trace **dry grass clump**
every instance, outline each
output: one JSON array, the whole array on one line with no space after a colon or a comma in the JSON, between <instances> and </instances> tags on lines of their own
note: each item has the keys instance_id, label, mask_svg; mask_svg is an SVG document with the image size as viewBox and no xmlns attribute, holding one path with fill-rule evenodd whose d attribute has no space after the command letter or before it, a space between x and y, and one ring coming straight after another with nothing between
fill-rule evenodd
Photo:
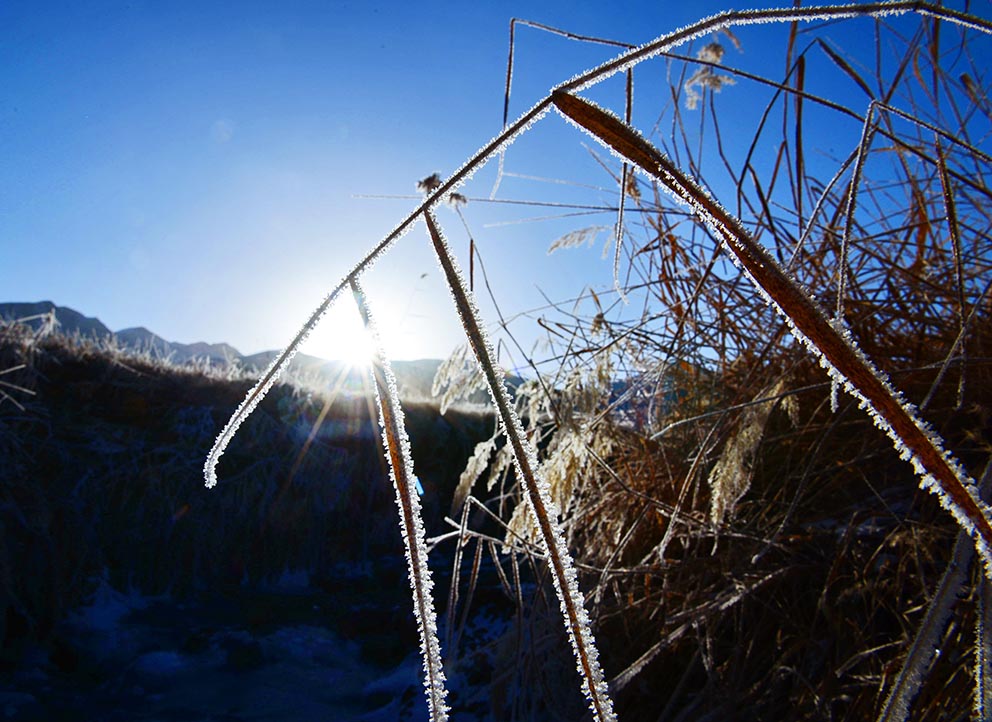
<instances>
[{"instance_id":1,"label":"dry grass clump","mask_svg":"<svg viewBox=\"0 0 992 722\"><path fill-rule=\"evenodd\" d=\"M871 718L898 668L949 558L955 530L931 498L917 489L912 473L850 400L831 413L829 387L816 383L820 369L797 364L788 378L788 388L815 387L783 398L782 378L776 369L749 369L747 387L770 401L683 424L652 445L634 438L585 478L586 489L573 500L569 528L581 561L589 566L599 618L620 673L614 683L636 699L646 692L671 700L679 680L686 679L681 704L715 712L711 699L723 698L729 706L746 703L756 718ZM969 663L973 650L974 590L959 604L919 703L922 711L938 701L965 715L970 705ZM988 457L989 368L974 368L974 380L980 387L966 409L956 409L954 386L935 396L929 416L949 446L978 469ZM936 371L914 378L917 394L926 393ZM750 393L730 388L732 402L751 403ZM956 696L947 684L957 674Z\"/></svg>"},{"instance_id":2,"label":"dry grass clump","mask_svg":"<svg viewBox=\"0 0 992 722\"><path fill-rule=\"evenodd\" d=\"M876 49L873 57L794 24L782 28L785 75L761 76L723 65L724 53L664 54L673 102L661 111L650 139L672 160L671 173L648 156L647 144L620 122L559 91L551 101L592 136L659 179L633 178L626 165L602 161L620 190L620 288L559 307L552 340L557 369L520 389L518 400L576 560L621 719L980 719L989 694L982 670L982 563L966 566L953 603L938 612L936 589L951 561L959 528L933 496L921 490L912 466L789 330L794 323L822 351L824 344L762 280L765 267L777 266L822 309L831 328L847 334L929 425L940 443L977 480L992 454L992 222L991 160L983 149L989 116L987 90L971 43L980 39L936 20L900 23L879 17L857 27ZM465 540L496 535L522 559L540 558L541 548L497 434L461 479L473 488L461 526ZM524 602L523 627L548 614L536 633L518 634L518 653L544 660L556 611L541 584L542 572L513 566L537 585L506 584ZM730 95L743 92L768 100L747 145L741 148ZM854 117L862 127L852 146L813 161L834 126ZM742 261L756 284L730 261L752 240L768 255ZM557 699L551 673L535 663L531 683ZM688 171L699 187L672 201L679 170ZM596 225L551 243L554 251L599 233ZM920 681L887 701L903 668ZM824 66L849 85L850 95L824 79ZM737 84L703 82L718 69ZM703 188L725 204L707 218L710 201ZM988 507L975 506L978 523L988 525Z\"/></svg>"}]
</instances>

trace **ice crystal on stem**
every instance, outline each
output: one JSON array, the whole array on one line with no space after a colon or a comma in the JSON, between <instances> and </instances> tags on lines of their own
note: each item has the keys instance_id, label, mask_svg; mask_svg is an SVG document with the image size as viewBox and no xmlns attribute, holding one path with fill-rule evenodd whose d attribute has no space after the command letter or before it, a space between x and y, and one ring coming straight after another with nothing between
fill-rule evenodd
<instances>
[{"instance_id":1,"label":"ice crystal on stem","mask_svg":"<svg viewBox=\"0 0 992 722\"><path fill-rule=\"evenodd\" d=\"M414 487L417 482L414 473L409 441L399 400L396 383L390 364L382 349L365 294L357 280L352 278L351 287L367 331L373 340L375 355L371 368L384 444L394 485L405 547L415 615L421 640L421 649L424 659L426 693L432 722L447 721L446 689L432 593L433 584L427 562L427 550L419 497Z\"/></svg>"},{"instance_id":2,"label":"ice crystal on stem","mask_svg":"<svg viewBox=\"0 0 992 722\"><path fill-rule=\"evenodd\" d=\"M942 447L935 435L865 356L841 319L831 319L810 294L786 274L766 250L752 239L741 223L723 208L703 189L639 134L614 115L585 100L561 91L553 93L553 102L560 113L621 158L632 161L703 218L723 242L735 263L753 283L771 307L784 318L794 336L817 357L832 379L836 379L871 416L876 426L887 433L902 458L910 461L920 478L920 486L936 495L942 505L972 538L983 561L986 576L992 579L992 516L987 505L978 498L975 483Z\"/></svg>"},{"instance_id":3,"label":"ice crystal on stem","mask_svg":"<svg viewBox=\"0 0 992 722\"><path fill-rule=\"evenodd\" d=\"M218 436L204 464L205 483L208 489L214 487L217 482L216 468L220 458L241 425L259 404L294 357L300 346L339 296L345 285L344 279L317 307L294 337L290 344L274 359L256 384L249 392Z\"/></svg>"},{"instance_id":4,"label":"ice crystal on stem","mask_svg":"<svg viewBox=\"0 0 992 722\"><path fill-rule=\"evenodd\" d=\"M513 452L515 466L525 487L526 499L540 533L541 541L547 553L552 577L583 683L583 689L595 719L604 722L616 719L600 665L588 615L577 582L576 575L547 482L539 475L536 456L525 435L495 362L495 353L481 322L481 315L464 278L431 213L427 211L425 215L429 234L465 332L485 376Z\"/></svg>"}]
</instances>

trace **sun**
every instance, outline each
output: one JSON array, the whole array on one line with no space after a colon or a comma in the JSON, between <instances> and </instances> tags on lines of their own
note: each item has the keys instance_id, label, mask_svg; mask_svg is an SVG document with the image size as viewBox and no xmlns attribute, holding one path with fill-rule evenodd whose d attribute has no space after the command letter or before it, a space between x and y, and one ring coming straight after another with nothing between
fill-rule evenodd
<instances>
[{"instance_id":1,"label":"sun","mask_svg":"<svg viewBox=\"0 0 992 722\"><path fill-rule=\"evenodd\" d=\"M355 303L338 302L332 307L300 348L301 352L324 359L343 362L351 367L368 367L372 362L375 351L371 337L362 322Z\"/></svg>"}]
</instances>

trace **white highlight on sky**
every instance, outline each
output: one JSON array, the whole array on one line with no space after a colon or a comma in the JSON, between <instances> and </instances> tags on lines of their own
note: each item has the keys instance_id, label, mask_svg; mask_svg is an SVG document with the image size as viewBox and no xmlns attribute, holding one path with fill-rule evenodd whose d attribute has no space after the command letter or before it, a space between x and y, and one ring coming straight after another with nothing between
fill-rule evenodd
<instances>
[{"instance_id":1,"label":"white highlight on sky","mask_svg":"<svg viewBox=\"0 0 992 722\"><path fill-rule=\"evenodd\" d=\"M341 360L354 367L365 367L370 363L374 353L374 346L365 329L351 299L345 297L337 302L327 313L300 348L301 352L322 358Z\"/></svg>"}]
</instances>

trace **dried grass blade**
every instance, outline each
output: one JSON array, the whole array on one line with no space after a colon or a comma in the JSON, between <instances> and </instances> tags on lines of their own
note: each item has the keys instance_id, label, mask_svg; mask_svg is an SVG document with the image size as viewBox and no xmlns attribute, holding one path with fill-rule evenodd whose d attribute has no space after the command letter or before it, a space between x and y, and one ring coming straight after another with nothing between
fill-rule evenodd
<instances>
[{"instance_id":1,"label":"dried grass blade","mask_svg":"<svg viewBox=\"0 0 992 722\"><path fill-rule=\"evenodd\" d=\"M578 585L575 571L546 482L537 475L536 457L526 438L500 374L496 371L495 355L481 327L481 316L465 284L463 277L429 209L424 214L430 237L467 337L484 373L513 453L515 465L525 488L526 498L546 550L552 577L583 682L583 692L589 700L594 717L602 722L616 719L600 666L587 612Z\"/></svg>"},{"instance_id":2,"label":"dried grass blade","mask_svg":"<svg viewBox=\"0 0 992 722\"><path fill-rule=\"evenodd\" d=\"M471 503L465 503L461 510L460 520L457 526L457 540L449 585L449 591L446 618L446 646L449 651L449 655L453 655L452 636L455 625L455 614L459 598L460 577L461 571L463 550L468 542L468 520ZM469 497L469 502L473 498Z\"/></svg>"},{"instance_id":3,"label":"dried grass blade","mask_svg":"<svg viewBox=\"0 0 992 722\"><path fill-rule=\"evenodd\" d=\"M948 175L945 155L938 136L935 140L936 154L943 199L950 235L954 265L957 297L957 309L960 327L960 334L964 332L966 324L965 309L965 298L960 237L960 232L952 185ZM962 369L958 387L958 408L963 404L964 398L965 375Z\"/></svg>"},{"instance_id":4,"label":"dried grass blade","mask_svg":"<svg viewBox=\"0 0 992 722\"><path fill-rule=\"evenodd\" d=\"M419 498L414 488L413 464L401 406L397 394L397 386L390 365L383 352L373 323L366 296L356 279L352 278L350 284L366 329L375 341L375 357L371 366L384 442L397 498L412 590L424 662L426 695L432 722L444 722L448 717L445 683L432 594L433 584L427 562L427 551Z\"/></svg>"},{"instance_id":5,"label":"dried grass blade","mask_svg":"<svg viewBox=\"0 0 992 722\"><path fill-rule=\"evenodd\" d=\"M846 281L848 270L848 253L854 221L854 216L857 205L858 191L868 151L875 133L875 125L871 122L875 112L876 104L874 100L868 106L858 147L851 179L848 190L847 204L845 210L845 220L838 266L837 297L836 306L836 318L841 319L844 313L844 300L846 293Z\"/></svg>"},{"instance_id":6,"label":"dried grass blade","mask_svg":"<svg viewBox=\"0 0 992 722\"><path fill-rule=\"evenodd\" d=\"M506 128L508 121L513 68L515 37L515 26L518 21L518 18L511 18L510 22L508 50L508 56L504 96L504 103L502 123L502 128Z\"/></svg>"},{"instance_id":7,"label":"dried grass blade","mask_svg":"<svg viewBox=\"0 0 992 722\"><path fill-rule=\"evenodd\" d=\"M624 231L624 215L631 169L627 163L623 163L621 168L620 193L615 233L615 244L613 264L613 277L614 287L622 301L626 304L628 300L620 282L620 264L622 253L622 246ZM628 69L626 73L625 118L627 123L631 123L633 95L633 69Z\"/></svg>"},{"instance_id":8,"label":"dried grass blade","mask_svg":"<svg viewBox=\"0 0 992 722\"><path fill-rule=\"evenodd\" d=\"M803 108L805 80L805 55L801 54L797 59L795 107L794 139L795 149L795 178L794 182L796 211L797 215L797 228L802 229L804 224L803 219L803 201L804 189L803 185L806 178L803 145ZM793 25L793 33L795 30L795 25Z\"/></svg>"},{"instance_id":9,"label":"dried grass blade","mask_svg":"<svg viewBox=\"0 0 992 722\"><path fill-rule=\"evenodd\" d=\"M462 612L449 653L454 654L458 648L468 622L470 611L471 613L473 596L477 586L482 557L484 539L480 537L476 539L476 545L470 577L468 583L467 595L463 605Z\"/></svg>"},{"instance_id":10,"label":"dried grass blade","mask_svg":"<svg viewBox=\"0 0 992 722\"><path fill-rule=\"evenodd\" d=\"M937 495L942 505L951 512L961 527L969 531L984 562L986 576L992 577L992 524L987 506L978 499L975 484L940 445L932 433L858 349L842 324L830 321L826 313L797 283L787 276L765 249L754 241L739 220L730 215L701 188L639 134L616 117L587 101L557 90L551 100L560 112L606 146L634 163L669 189L675 196L698 212L714 229L745 272L790 325L792 332L820 358L821 364L870 410L876 424L887 432L903 458L910 459L921 478L921 486Z\"/></svg>"},{"instance_id":11,"label":"dried grass blade","mask_svg":"<svg viewBox=\"0 0 992 722\"><path fill-rule=\"evenodd\" d=\"M874 94L868 85L860 75L853 69L849 63L819 38L815 41L824 51L826 55L868 95L869 99L874 99Z\"/></svg>"}]
</instances>

